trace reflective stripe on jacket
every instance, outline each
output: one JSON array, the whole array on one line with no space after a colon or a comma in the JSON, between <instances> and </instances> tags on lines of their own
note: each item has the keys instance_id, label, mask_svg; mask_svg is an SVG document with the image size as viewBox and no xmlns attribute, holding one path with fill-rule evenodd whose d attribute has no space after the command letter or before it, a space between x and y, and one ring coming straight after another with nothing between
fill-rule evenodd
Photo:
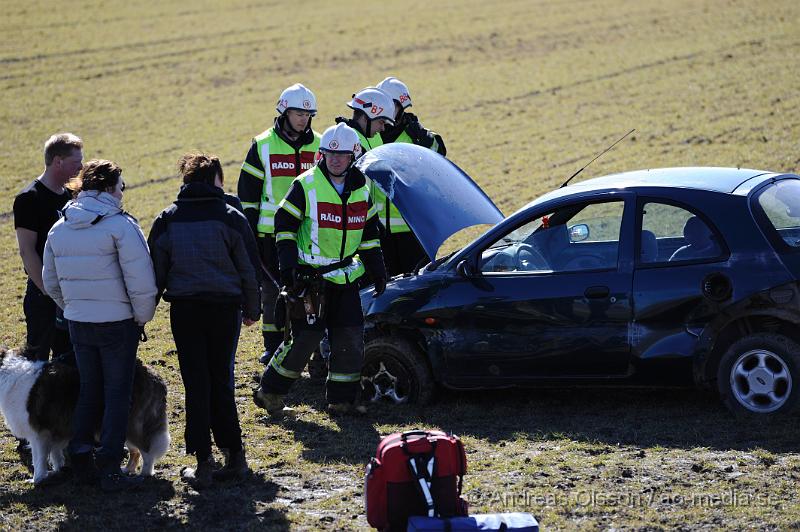
<instances>
[{"instance_id":1,"label":"reflective stripe on jacket","mask_svg":"<svg viewBox=\"0 0 800 532\"><path fill-rule=\"evenodd\" d=\"M277 133L273 127L255 138L256 149L263 168L263 172L245 162L241 169L257 177L261 177L264 182L259 207L259 214L256 228L259 236L274 233L274 215L279 203L286 194L294 178L312 167L315 162L315 155L319 147L320 135L315 132L313 142L296 149L284 141Z\"/></svg>"},{"instance_id":2,"label":"reflective stripe on jacket","mask_svg":"<svg viewBox=\"0 0 800 532\"><path fill-rule=\"evenodd\" d=\"M336 191L317 165L297 178L295 182L300 184L304 193L305 208L303 212L286 197L281 202L278 207L300 221L300 227L296 234L289 232L277 232L275 241L296 240L298 263L318 267L335 263L349 256L354 256L352 263L342 268L323 274L324 279L337 284L351 283L362 276L365 271L362 261L357 254L359 250L366 250L380 247L378 240L362 242L363 230L368 220L375 216L374 208L370 208L369 199L369 188L366 184L346 193L344 198Z\"/></svg>"},{"instance_id":3,"label":"reflective stripe on jacket","mask_svg":"<svg viewBox=\"0 0 800 532\"><path fill-rule=\"evenodd\" d=\"M389 233L393 233L410 232L410 229L396 207L374 183L370 181L370 193L377 213L381 222ZM356 130L359 136L364 152L368 151L373 148L383 145L383 142L380 133L368 139L360 132ZM408 138L408 142L411 143L411 139L407 134L403 133ZM402 141L398 138L395 142Z\"/></svg>"}]
</instances>

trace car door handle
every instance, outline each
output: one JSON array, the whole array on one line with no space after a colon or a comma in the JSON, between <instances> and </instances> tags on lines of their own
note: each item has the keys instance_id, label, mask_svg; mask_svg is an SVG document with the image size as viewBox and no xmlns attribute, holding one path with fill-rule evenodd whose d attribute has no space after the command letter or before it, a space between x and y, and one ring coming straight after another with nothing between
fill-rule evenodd
<instances>
[{"instance_id":1,"label":"car door handle","mask_svg":"<svg viewBox=\"0 0 800 532\"><path fill-rule=\"evenodd\" d=\"M593 286L587 288L584 293L585 297L589 299L600 299L605 298L609 296L610 292L609 288L605 286Z\"/></svg>"}]
</instances>

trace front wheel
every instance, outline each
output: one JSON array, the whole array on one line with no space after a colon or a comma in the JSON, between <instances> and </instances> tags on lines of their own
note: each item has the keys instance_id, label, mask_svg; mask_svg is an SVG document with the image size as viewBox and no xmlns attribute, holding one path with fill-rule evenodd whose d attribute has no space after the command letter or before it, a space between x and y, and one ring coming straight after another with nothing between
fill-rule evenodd
<instances>
[{"instance_id":1,"label":"front wheel","mask_svg":"<svg viewBox=\"0 0 800 532\"><path fill-rule=\"evenodd\" d=\"M732 344L722 357L717 374L718 389L723 402L734 414L757 418L780 416L792 413L797 410L800 381L800 346L792 340L780 334L770 333L756 333L742 338Z\"/></svg>"},{"instance_id":2,"label":"front wheel","mask_svg":"<svg viewBox=\"0 0 800 532\"><path fill-rule=\"evenodd\" d=\"M434 387L432 375L427 363L419 349L404 338L391 336L375 338L365 344L365 361L362 371L361 382L364 399L375 402L385 398L396 404L407 403L426 404L432 400Z\"/></svg>"}]
</instances>

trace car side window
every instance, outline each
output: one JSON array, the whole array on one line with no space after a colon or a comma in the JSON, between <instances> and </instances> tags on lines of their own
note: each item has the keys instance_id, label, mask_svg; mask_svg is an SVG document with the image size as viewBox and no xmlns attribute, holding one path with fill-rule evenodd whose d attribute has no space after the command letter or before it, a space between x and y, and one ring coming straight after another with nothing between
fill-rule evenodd
<instances>
[{"instance_id":1,"label":"car side window","mask_svg":"<svg viewBox=\"0 0 800 532\"><path fill-rule=\"evenodd\" d=\"M723 256L723 247L716 232L700 217L691 211L678 206L655 202L644 203L642 215L642 227L639 244L639 263L677 263L687 261L714 259Z\"/></svg>"},{"instance_id":2,"label":"car side window","mask_svg":"<svg viewBox=\"0 0 800 532\"><path fill-rule=\"evenodd\" d=\"M482 253L480 267L483 274L493 274L511 272L536 273L552 273L612 269L617 268L620 236L625 201L614 201L566 206L555 211L538 216L495 241Z\"/></svg>"},{"instance_id":3,"label":"car side window","mask_svg":"<svg viewBox=\"0 0 800 532\"><path fill-rule=\"evenodd\" d=\"M794 248L800 247L800 180L794 179L786 179L769 185L758 197L758 204L763 211L771 225L786 245Z\"/></svg>"}]
</instances>

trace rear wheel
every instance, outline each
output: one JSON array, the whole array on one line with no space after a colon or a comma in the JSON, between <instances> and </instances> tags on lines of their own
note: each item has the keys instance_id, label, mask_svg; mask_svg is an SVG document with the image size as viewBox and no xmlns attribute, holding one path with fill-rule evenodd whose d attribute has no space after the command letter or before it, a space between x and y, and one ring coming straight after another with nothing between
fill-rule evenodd
<instances>
[{"instance_id":1,"label":"rear wheel","mask_svg":"<svg viewBox=\"0 0 800 532\"><path fill-rule=\"evenodd\" d=\"M364 399L370 401L378 401L385 398L394 403L409 403L426 404L432 400L434 388L433 379L427 363L419 349L406 339L401 337L391 336L375 338L365 344L365 361L362 371L361 381Z\"/></svg>"},{"instance_id":2,"label":"rear wheel","mask_svg":"<svg viewBox=\"0 0 800 532\"><path fill-rule=\"evenodd\" d=\"M756 333L742 338L731 345L721 359L717 375L717 380L719 392L725 405L737 415L759 418L785 415L797 411L800 379L800 346L792 340L783 335L771 333Z\"/></svg>"}]
</instances>

